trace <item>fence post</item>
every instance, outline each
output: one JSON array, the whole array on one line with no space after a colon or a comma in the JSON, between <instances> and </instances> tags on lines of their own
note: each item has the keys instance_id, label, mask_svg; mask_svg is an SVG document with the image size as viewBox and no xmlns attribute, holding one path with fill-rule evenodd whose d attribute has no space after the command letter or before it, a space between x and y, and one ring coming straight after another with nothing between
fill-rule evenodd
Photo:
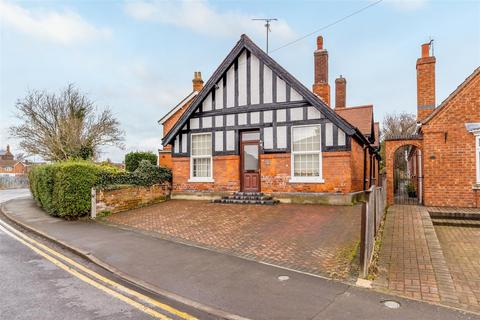
<instances>
[{"instance_id":1,"label":"fence post","mask_svg":"<svg viewBox=\"0 0 480 320\"><path fill-rule=\"evenodd\" d=\"M91 190L91 219L95 219L96 217L96 191L95 187L92 187Z\"/></svg>"},{"instance_id":2,"label":"fence post","mask_svg":"<svg viewBox=\"0 0 480 320\"><path fill-rule=\"evenodd\" d=\"M369 204L370 197L371 193L370 190L365 190L365 199L362 204L361 221L361 230L360 253L360 274L362 278L366 278L368 271L368 267L369 257L367 257L368 248L367 247L368 218Z\"/></svg>"}]
</instances>

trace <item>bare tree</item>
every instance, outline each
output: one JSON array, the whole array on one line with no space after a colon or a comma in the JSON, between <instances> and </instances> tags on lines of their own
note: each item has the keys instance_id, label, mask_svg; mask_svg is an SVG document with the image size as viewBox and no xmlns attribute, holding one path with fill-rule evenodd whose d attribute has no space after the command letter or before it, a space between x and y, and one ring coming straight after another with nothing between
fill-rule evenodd
<instances>
[{"instance_id":1,"label":"bare tree","mask_svg":"<svg viewBox=\"0 0 480 320\"><path fill-rule=\"evenodd\" d=\"M383 121L382 130L382 138L385 139L396 137L403 137L411 135L415 133L416 127L416 119L415 115L407 113L401 113L399 114L390 114L386 115Z\"/></svg>"},{"instance_id":2,"label":"bare tree","mask_svg":"<svg viewBox=\"0 0 480 320\"><path fill-rule=\"evenodd\" d=\"M30 155L38 155L47 160L57 161L72 158L90 159L96 156L102 146L111 145L123 148L124 133L119 127L119 122L108 108L97 114L97 109L93 102L71 84L58 94L36 91L29 92L26 97L16 102L17 116L21 124L10 127L10 135L20 140L20 147Z\"/></svg>"},{"instance_id":3,"label":"bare tree","mask_svg":"<svg viewBox=\"0 0 480 320\"><path fill-rule=\"evenodd\" d=\"M382 124L381 137L381 141L380 154L382 159L380 163L380 168L383 173L385 165L385 144L384 139L392 138L397 137L406 137L411 135L415 133L416 129L416 118L414 114L404 113L398 114L387 114L384 119Z\"/></svg>"},{"instance_id":4,"label":"bare tree","mask_svg":"<svg viewBox=\"0 0 480 320\"><path fill-rule=\"evenodd\" d=\"M25 161L26 159L26 157L24 153L17 153L15 156L15 160L19 161L22 162L20 161Z\"/></svg>"}]
</instances>

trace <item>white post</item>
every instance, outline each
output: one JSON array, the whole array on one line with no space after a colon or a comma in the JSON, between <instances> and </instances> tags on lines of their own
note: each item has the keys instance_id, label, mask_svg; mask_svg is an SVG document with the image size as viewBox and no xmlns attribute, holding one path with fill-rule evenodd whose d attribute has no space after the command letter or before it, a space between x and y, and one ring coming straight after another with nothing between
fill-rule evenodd
<instances>
[{"instance_id":1,"label":"white post","mask_svg":"<svg viewBox=\"0 0 480 320\"><path fill-rule=\"evenodd\" d=\"M95 219L96 217L96 191L95 187L92 187L91 190L91 219Z\"/></svg>"}]
</instances>

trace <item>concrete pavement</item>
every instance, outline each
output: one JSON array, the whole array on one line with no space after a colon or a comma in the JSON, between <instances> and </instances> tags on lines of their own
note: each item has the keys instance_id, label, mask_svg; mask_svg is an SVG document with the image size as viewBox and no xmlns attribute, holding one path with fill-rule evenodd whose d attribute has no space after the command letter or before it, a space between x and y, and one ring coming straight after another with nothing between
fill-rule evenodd
<instances>
[{"instance_id":1,"label":"concrete pavement","mask_svg":"<svg viewBox=\"0 0 480 320\"><path fill-rule=\"evenodd\" d=\"M151 237L147 234L125 230L85 221L66 221L51 217L38 208L31 199L13 200L2 207L5 213L12 218L76 249L117 271L121 275L127 277L158 292L182 299L186 302L196 303L200 307L208 306L232 314L255 319L399 319L480 319L477 315L469 314L456 310L391 296L355 287L342 283L291 271L214 252ZM398 309L388 309L381 302L387 299L398 300L402 306ZM280 281L278 276L287 276L288 280Z\"/></svg>"}]
</instances>

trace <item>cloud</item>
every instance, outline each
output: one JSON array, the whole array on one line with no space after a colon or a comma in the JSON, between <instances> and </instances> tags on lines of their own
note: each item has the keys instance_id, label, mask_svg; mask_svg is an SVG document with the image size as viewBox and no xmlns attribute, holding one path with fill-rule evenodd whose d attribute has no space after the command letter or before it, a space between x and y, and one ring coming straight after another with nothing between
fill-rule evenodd
<instances>
[{"instance_id":1,"label":"cloud","mask_svg":"<svg viewBox=\"0 0 480 320\"><path fill-rule=\"evenodd\" d=\"M386 3L390 4L394 7L401 10L417 10L423 7L427 4L428 0L386 0Z\"/></svg>"},{"instance_id":2,"label":"cloud","mask_svg":"<svg viewBox=\"0 0 480 320\"><path fill-rule=\"evenodd\" d=\"M90 24L75 12L67 10L63 12L40 10L30 10L16 4L0 0L0 20L2 20L2 24L10 27L26 34L65 45L69 45L88 41L97 38L107 37L111 34L109 29L96 27Z\"/></svg>"},{"instance_id":3,"label":"cloud","mask_svg":"<svg viewBox=\"0 0 480 320\"><path fill-rule=\"evenodd\" d=\"M128 15L138 20L156 22L188 29L199 34L219 37L238 36L244 33L256 36L263 35L265 32L264 24L260 21L253 21L250 19L260 17L232 11L226 12L220 12L210 5L206 0L192 1L185 0L177 1L167 0L165 1L143 1L127 2L125 6L125 10ZM293 39L295 34L288 24L284 21L278 20L271 25L275 33L275 37L281 40L286 41Z\"/></svg>"}]
</instances>

